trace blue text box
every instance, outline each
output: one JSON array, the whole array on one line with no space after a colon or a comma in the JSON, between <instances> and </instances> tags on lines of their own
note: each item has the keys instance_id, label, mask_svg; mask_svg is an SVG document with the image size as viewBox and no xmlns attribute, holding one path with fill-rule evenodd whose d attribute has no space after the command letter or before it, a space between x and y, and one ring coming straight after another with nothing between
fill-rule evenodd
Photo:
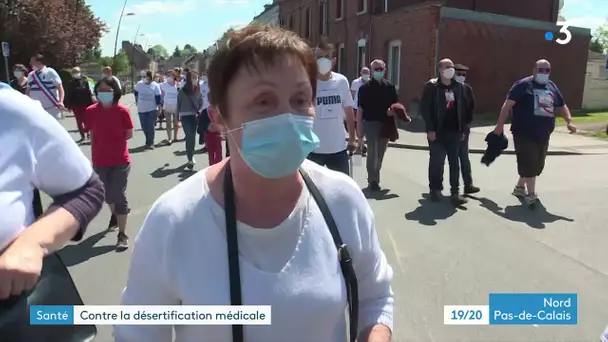
<instances>
[{"instance_id":1,"label":"blue text box","mask_svg":"<svg viewBox=\"0 0 608 342\"><path fill-rule=\"evenodd\" d=\"M73 306L40 306L34 305L30 307L30 325L73 325L74 321L74 310Z\"/></svg>"},{"instance_id":2,"label":"blue text box","mask_svg":"<svg viewBox=\"0 0 608 342\"><path fill-rule=\"evenodd\" d=\"M507 325L577 325L578 315L577 294L571 293L494 293L489 295L490 324Z\"/></svg>"}]
</instances>

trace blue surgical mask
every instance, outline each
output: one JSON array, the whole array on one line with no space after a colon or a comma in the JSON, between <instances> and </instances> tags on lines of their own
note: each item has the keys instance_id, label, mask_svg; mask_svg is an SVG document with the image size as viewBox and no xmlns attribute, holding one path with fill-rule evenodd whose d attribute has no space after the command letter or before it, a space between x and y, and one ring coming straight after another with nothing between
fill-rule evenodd
<instances>
[{"instance_id":1,"label":"blue surgical mask","mask_svg":"<svg viewBox=\"0 0 608 342\"><path fill-rule=\"evenodd\" d=\"M248 122L242 125L242 145L240 149L241 156L247 165L257 174L268 179L274 179L284 177L297 170L306 158L319 144L319 139L313 132L313 118L288 113Z\"/></svg>"},{"instance_id":2,"label":"blue surgical mask","mask_svg":"<svg viewBox=\"0 0 608 342\"><path fill-rule=\"evenodd\" d=\"M379 80L383 78L384 76L384 71L374 71L373 73L373 77L377 80Z\"/></svg>"},{"instance_id":3,"label":"blue surgical mask","mask_svg":"<svg viewBox=\"0 0 608 342\"><path fill-rule=\"evenodd\" d=\"M174 78L172 77L167 77L167 81L169 82L173 82L174 80Z\"/></svg>"},{"instance_id":4,"label":"blue surgical mask","mask_svg":"<svg viewBox=\"0 0 608 342\"><path fill-rule=\"evenodd\" d=\"M369 81L370 75L368 74L362 74L361 76L363 80L367 81L368 79Z\"/></svg>"},{"instance_id":5,"label":"blue surgical mask","mask_svg":"<svg viewBox=\"0 0 608 342\"><path fill-rule=\"evenodd\" d=\"M98 101L103 104L107 105L108 104L112 104L114 99L113 97L113 93L111 92L98 92L97 97Z\"/></svg>"}]
</instances>

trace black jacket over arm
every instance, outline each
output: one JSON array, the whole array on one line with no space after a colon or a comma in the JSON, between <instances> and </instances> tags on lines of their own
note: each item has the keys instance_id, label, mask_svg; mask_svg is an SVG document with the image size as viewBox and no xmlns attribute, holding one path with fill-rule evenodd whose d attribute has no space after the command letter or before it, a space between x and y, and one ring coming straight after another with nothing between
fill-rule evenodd
<instances>
[{"instance_id":1,"label":"black jacket over arm","mask_svg":"<svg viewBox=\"0 0 608 342\"><path fill-rule=\"evenodd\" d=\"M420 106L420 113L425 122L425 126L426 132L436 132L440 131L446 114L446 107L445 90L441 86L437 78L428 81L424 86ZM452 83L452 88L456 102L456 112L458 119L459 132L464 132L466 124L466 112L467 102L465 98L465 91L463 85L453 80Z\"/></svg>"}]
</instances>

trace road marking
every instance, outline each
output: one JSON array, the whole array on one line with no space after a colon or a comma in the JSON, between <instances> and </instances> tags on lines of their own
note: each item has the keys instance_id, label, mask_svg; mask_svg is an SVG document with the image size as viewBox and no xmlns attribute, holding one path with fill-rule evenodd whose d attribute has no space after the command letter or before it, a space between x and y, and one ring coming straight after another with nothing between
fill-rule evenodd
<instances>
[{"instance_id":1,"label":"road marking","mask_svg":"<svg viewBox=\"0 0 608 342\"><path fill-rule=\"evenodd\" d=\"M401 260L402 256L399 251L398 251L396 242L391 232L387 229L388 236L395 254L396 258L397 265L403 274L405 274L405 268Z\"/></svg>"}]
</instances>

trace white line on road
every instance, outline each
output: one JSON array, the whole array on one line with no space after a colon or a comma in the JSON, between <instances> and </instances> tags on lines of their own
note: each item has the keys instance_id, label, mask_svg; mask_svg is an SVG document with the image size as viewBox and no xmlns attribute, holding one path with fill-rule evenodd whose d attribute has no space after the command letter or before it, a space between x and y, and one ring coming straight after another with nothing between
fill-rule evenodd
<instances>
[{"instance_id":1,"label":"white line on road","mask_svg":"<svg viewBox=\"0 0 608 342\"><path fill-rule=\"evenodd\" d=\"M403 265L401 260L402 256L399 251L398 251L396 242L391 233L388 229L386 231L388 235L390 242L395 254L396 258L397 265L403 274L405 274L405 268Z\"/></svg>"}]
</instances>

